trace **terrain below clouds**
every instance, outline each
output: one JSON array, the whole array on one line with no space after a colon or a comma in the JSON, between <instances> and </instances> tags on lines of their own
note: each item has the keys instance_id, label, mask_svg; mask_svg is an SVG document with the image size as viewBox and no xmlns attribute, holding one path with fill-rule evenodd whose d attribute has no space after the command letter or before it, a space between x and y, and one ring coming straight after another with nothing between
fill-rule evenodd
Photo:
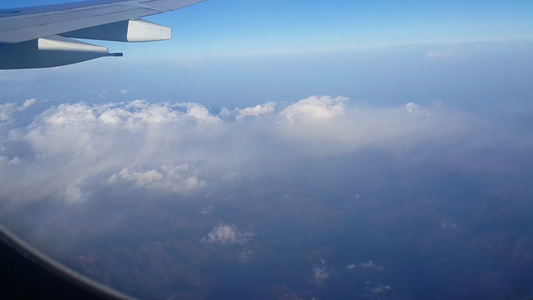
<instances>
[{"instance_id":1,"label":"terrain below clouds","mask_svg":"<svg viewBox=\"0 0 533 300\"><path fill-rule=\"evenodd\" d=\"M34 245L81 273L137 297L154 299L245 298L270 299L334 298L339 299L453 299L519 297L528 295L533 269L532 203L530 150L533 140L527 129L529 114L522 111L518 120L514 108L485 115L476 115L439 104L424 106L411 102L395 106L368 106L342 97L312 96L289 104L270 102L249 107L214 110L197 103L150 103L143 100L104 104L74 103L34 110L44 104L35 99L0 106L0 214L4 223Z\"/></svg>"}]
</instances>

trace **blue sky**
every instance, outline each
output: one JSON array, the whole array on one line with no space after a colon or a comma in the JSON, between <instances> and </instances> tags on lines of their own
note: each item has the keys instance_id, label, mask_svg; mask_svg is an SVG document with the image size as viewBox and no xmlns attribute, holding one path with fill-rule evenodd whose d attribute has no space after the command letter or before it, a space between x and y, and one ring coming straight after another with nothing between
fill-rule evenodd
<instances>
[{"instance_id":1,"label":"blue sky","mask_svg":"<svg viewBox=\"0 0 533 300\"><path fill-rule=\"evenodd\" d=\"M212 0L178 11L151 17L149 19L173 28L175 36L174 42L158 45L157 48L177 47L182 55L249 55L253 53L268 53L328 50L342 50L367 46L383 46L443 42L460 42L530 38L533 30L533 4L527 1L448 1L440 3L431 3L424 1L331 1L220 1ZM46 1L3 1L2 7L43 5ZM52 5L63 1L47 1Z\"/></svg>"},{"instance_id":2,"label":"blue sky","mask_svg":"<svg viewBox=\"0 0 533 300\"><path fill-rule=\"evenodd\" d=\"M106 45L112 52L124 52L124 58L106 58L57 69L5 72L12 79L4 82L4 95L20 101L38 96L57 98L56 88L64 88L62 102L72 98L96 101L103 91L110 94L126 89L130 94L121 98L136 97L153 101L196 101L209 105L243 106L271 101L294 101L312 95L340 95L377 104L412 101L455 101L460 103L479 96L481 86L496 89L504 84L503 77L521 82L521 89L527 89L526 79L530 74L529 68L533 27L533 4L526 1L493 1L489 3L478 1L449 1L441 3L382 1L304 1L218 1L212 0L173 12L152 16L150 20L173 28L173 41L133 44L95 41L95 45ZM2 7L43 4L43 1L2 1ZM405 84L416 84L423 88L419 89L402 88ZM34 82L31 91L23 85L33 78ZM486 91L487 97L493 98L499 93ZM375 84L386 85L389 89L375 89ZM470 88L471 97L460 91ZM72 88L81 84L85 86L83 90ZM62 1L48 1L53 5ZM431 86L430 93L423 93Z\"/></svg>"}]
</instances>

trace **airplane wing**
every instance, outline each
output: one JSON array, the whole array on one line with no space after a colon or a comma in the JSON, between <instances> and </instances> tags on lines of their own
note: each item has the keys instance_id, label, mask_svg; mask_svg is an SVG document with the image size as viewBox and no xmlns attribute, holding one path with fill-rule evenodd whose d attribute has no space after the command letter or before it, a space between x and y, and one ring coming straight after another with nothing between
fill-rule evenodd
<instances>
[{"instance_id":1,"label":"airplane wing","mask_svg":"<svg viewBox=\"0 0 533 300\"><path fill-rule=\"evenodd\" d=\"M97 0L83 2L14 9L0 9L0 69L11 69L49 67L74 63L99 57L114 55L107 52L107 48L93 45L72 39L77 38L131 42L164 40L172 38L170 28L138 19L142 17L179 9L205 0Z\"/></svg>"}]
</instances>

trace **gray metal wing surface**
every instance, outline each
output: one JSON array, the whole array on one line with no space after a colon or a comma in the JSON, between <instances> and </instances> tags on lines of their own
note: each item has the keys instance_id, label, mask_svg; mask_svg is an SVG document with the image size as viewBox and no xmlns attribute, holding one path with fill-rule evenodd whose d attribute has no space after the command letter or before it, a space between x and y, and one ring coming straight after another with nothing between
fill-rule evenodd
<instances>
[{"instance_id":1,"label":"gray metal wing surface","mask_svg":"<svg viewBox=\"0 0 533 300\"><path fill-rule=\"evenodd\" d=\"M167 40L171 38L171 29L157 24L142 20L139 18L187 7L205 0L95 0L82 2L24 8L6 9L0 10L0 69L18 69L51 67L71 64L106 56L121 56L121 53L110 54L107 48L82 42L74 38L130 42L138 42Z\"/></svg>"},{"instance_id":2,"label":"gray metal wing surface","mask_svg":"<svg viewBox=\"0 0 533 300\"><path fill-rule=\"evenodd\" d=\"M74 3L27 8L0 10L0 43L17 43L95 26L157 14L178 9L198 3L205 0L99 0Z\"/></svg>"}]
</instances>

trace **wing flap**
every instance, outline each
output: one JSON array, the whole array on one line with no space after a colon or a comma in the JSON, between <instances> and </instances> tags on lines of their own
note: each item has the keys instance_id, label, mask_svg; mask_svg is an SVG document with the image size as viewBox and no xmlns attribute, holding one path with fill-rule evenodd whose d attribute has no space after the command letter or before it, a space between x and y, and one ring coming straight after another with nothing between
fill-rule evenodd
<instances>
[{"instance_id":1,"label":"wing flap","mask_svg":"<svg viewBox=\"0 0 533 300\"><path fill-rule=\"evenodd\" d=\"M47 36L56 35L67 32L129 19L134 19L159 13L178 9L204 1L203 0L122 0L114 1L91 1L83 3L75 3L71 5L52 6L28 9L14 9L12 14L0 14L0 43L17 43L31 40Z\"/></svg>"}]
</instances>

